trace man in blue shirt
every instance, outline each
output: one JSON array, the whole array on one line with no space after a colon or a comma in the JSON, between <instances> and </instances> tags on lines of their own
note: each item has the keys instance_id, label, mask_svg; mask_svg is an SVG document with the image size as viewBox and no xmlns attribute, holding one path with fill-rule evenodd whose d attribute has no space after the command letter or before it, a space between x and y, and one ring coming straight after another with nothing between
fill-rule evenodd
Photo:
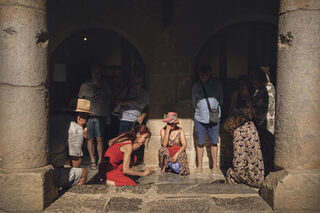
<instances>
[{"instance_id":1,"label":"man in blue shirt","mask_svg":"<svg viewBox=\"0 0 320 213\"><path fill-rule=\"evenodd\" d=\"M196 172L198 174L202 172L202 163L203 153L206 137L208 131L209 140L211 145L211 151L213 166L212 170L212 174L217 172L217 145L219 141L219 131L221 116L221 108L223 101L223 92L221 84L218 80L211 78L211 69L210 65L202 65L199 70L199 76L200 80L196 82L193 86L192 91L192 99L193 107L195 111L194 115L194 119L195 131L198 138L196 152L197 150L197 162L198 166ZM209 112L209 108L207 103L204 88L207 94L211 109L214 108L219 110L219 120L217 124L210 123Z\"/></svg>"}]
</instances>

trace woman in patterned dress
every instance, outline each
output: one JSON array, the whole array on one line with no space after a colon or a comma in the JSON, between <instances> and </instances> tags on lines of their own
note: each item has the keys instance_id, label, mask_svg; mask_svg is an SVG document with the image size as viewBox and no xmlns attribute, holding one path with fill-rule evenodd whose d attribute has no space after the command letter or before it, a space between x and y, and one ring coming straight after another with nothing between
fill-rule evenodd
<instances>
[{"instance_id":1,"label":"woman in patterned dress","mask_svg":"<svg viewBox=\"0 0 320 213\"><path fill-rule=\"evenodd\" d=\"M244 183L257 188L261 188L264 183L264 165L260 145L260 141L259 137L258 132L252 120L253 116L252 117L253 112L251 108L243 108L233 112L230 117L228 117L224 125L224 127L229 133L233 134L233 166L227 170L227 183L235 184L236 183Z\"/></svg>"},{"instance_id":2,"label":"woman in patterned dress","mask_svg":"<svg viewBox=\"0 0 320 213\"><path fill-rule=\"evenodd\" d=\"M173 162L171 163L177 162L181 165L181 169L179 173L181 175L186 175L190 174L188 161L187 159L187 155L185 151L187 147L187 145L184 132L182 128L177 126L179 122L177 115L177 113L173 112L168 112L162 121L167 123L165 127L160 130L161 138L161 147L159 151L159 164L162 173L168 171L168 162Z\"/></svg>"}]
</instances>

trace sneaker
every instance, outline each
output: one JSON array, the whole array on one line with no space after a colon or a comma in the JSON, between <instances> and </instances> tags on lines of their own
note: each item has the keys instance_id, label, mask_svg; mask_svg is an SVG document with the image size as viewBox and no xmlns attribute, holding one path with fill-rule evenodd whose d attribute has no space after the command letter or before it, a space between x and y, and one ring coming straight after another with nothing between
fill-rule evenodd
<instances>
[{"instance_id":1,"label":"sneaker","mask_svg":"<svg viewBox=\"0 0 320 213\"><path fill-rule=\"evenodd\" d=\"M203 168L198 167L195 172L197 175L201 174L203 170L201 169Z\"/></svg>"}]
</instances>

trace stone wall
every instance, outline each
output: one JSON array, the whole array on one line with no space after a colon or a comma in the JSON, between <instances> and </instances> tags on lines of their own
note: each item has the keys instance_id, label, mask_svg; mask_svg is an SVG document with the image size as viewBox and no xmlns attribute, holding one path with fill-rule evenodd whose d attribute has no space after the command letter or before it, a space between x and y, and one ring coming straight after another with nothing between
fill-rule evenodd
<instances>
[{"instance_id":1,"label":"stone wall","mask_svg":"<svg viewBox=\"0 0 320 213\"><path fill-rule=\"evenodd\" d=\"M247 0L239 2L231 1L216 1L206 0L196 4L191 0L175 0L172 24L168 26L163 26L161 5L160 1L98 1L94 4L86 0L54 1L48 1L48 21L50 37L49 50L49 58L60 43L75 31L91 29L105 29L113 31L125 38L134 45L142 57L146 66L147 85L150 92L151 105L148 123L151 127L153 136L150 142L150 148L146 156L146 163L154 164L155 160L148 162L149 156L156 156L159 142L159 132L163 124L160 120L165 112L172 111L178 112L179 117L186 120L182 122L189 127L185 129L189 146L190 158L195 158L192 121L191 90L192 83L195 79L195 61L198 53L207 40L220 30L232 24L250 21L260 21L277 24L277 17L275 12L278 5L276 0L258 2ZM229 142L224 143L229 145L225 149L232 149Z\"/></svg>"}]
</instances>

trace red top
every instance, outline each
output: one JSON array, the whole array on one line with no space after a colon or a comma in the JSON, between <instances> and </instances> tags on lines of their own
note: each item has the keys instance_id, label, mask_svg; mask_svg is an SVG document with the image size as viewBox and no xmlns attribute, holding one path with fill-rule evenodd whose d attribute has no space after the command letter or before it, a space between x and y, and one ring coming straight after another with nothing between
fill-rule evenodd
<instances>
[{"instance_id":1,"label":"red top","mask_svg":"<svg viewBox=\"0 0 320 213\"><path fill-rule=\"evenodd\" d=\"M99 168L99 174L101 178L116 182L115 183L115 185L136 185L136 183L128 177L124 175L123 170L123 166L124 152L121 151L120 148L125 145L131 144L131 142L127 143L116 143L110 146L106 152L105 153L104 157L106 158L106 162L102 165ZM130 167L131 167L133 162L130 162ZM136 161L136 157L135 155L135 159Z\"/></svg>"}]
</instances>

